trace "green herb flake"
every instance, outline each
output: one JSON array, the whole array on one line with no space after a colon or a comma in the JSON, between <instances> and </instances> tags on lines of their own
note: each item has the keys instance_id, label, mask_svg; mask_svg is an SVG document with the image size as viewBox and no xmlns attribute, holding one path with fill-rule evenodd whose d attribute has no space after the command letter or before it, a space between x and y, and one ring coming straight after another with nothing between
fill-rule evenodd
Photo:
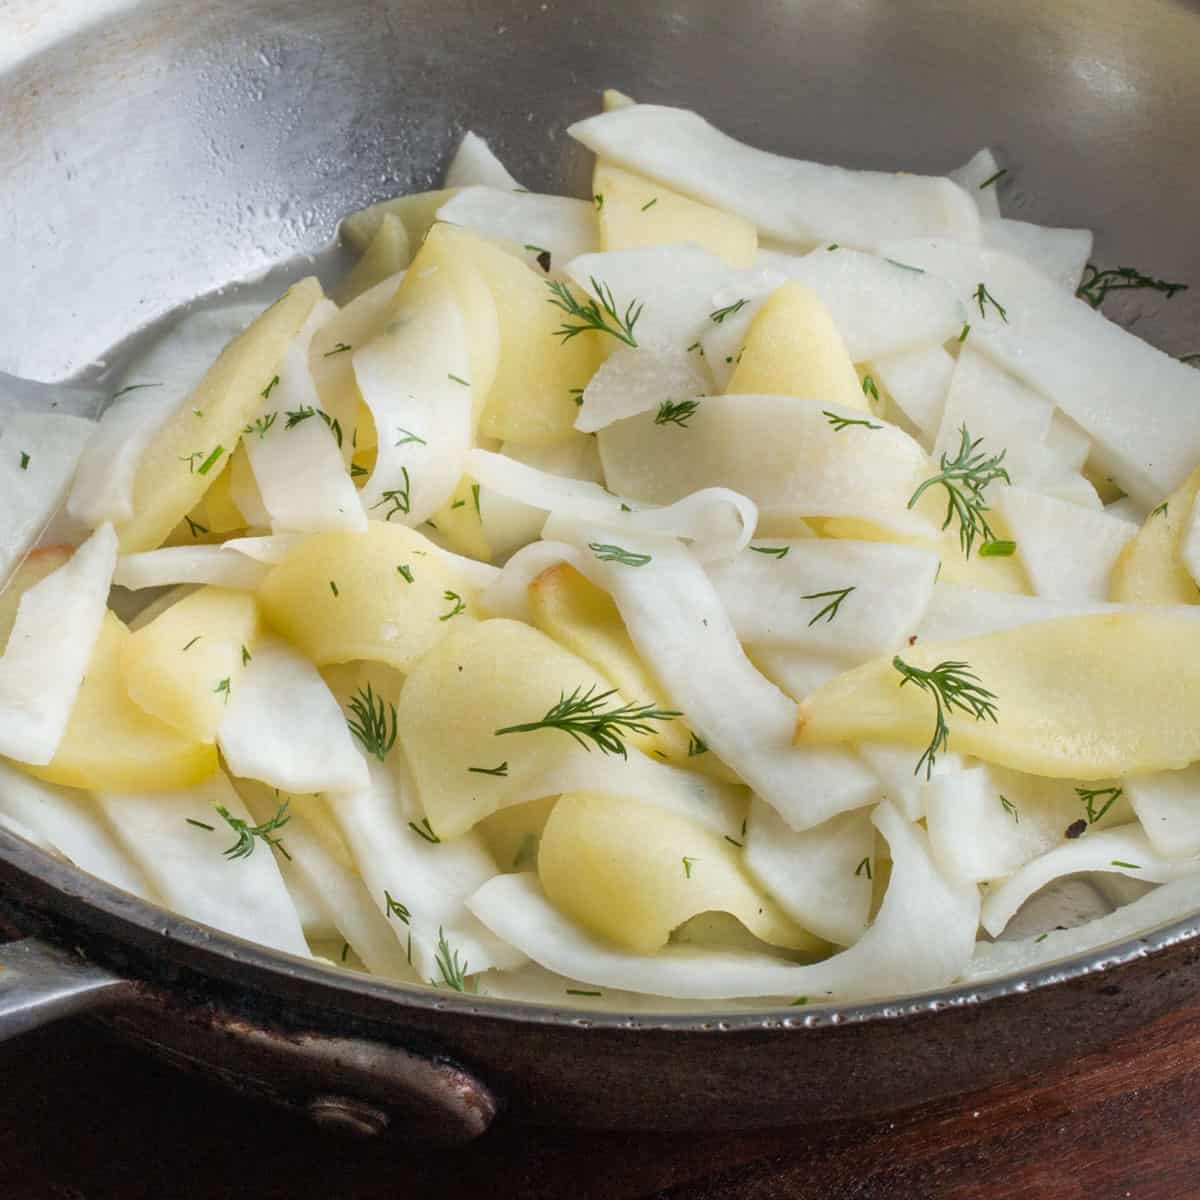
<instances>
[{"instance_id":1,"label":"green herb flake","mask_svg":"<svg viewBox=\"0 0 1200 1200\"><path fill-rule=\"evenodd\" d=\"M1004 323L1008 323L1006 308L997 301L991 294L984 283L980 282L972 296L978 305L981 318L987 318L986 304L990 304L1000 316Z\"/></svg>"},{"instance_id":2,"label":"green herb flake","mask_svg":"<svg viewBox=\"0 0 1200 1200\"><path fill-rule=\"evenodd\" d=\"M748 303L747 299L743 298L731 304L710 313L709 317L712 322L719 325L723 323L725 319L737 313Z\"/></svg>"},{"instance_id":3,"label":"green herb flake","mask_svg":"<svg viewBox=\"0 0 1200 1200\"><path fill-rule=\"evenodd\" d=\"M600 562L615 562L625 566L634 567L642 567L652 562L652 555L629 551L617 545L598 543L589 543L589 548Z\"/></svg>"},{"instance_id":4,"label":"green herb flake","mask_svg":"<svg viewBox=\"0 0 1200 1200\"><path fill-rule=\"evenodd\" d=\"M628 757L623 738L629 734L647 735L655 731L648 722L672 720L682 715L679 711L659 709L655 705L627 703L606 711L601 706L616 694L616 688L597 693L593 684L585 691L578 687L568 696L562 692L559 700L539 720L497 729L494 736L531 732L546 729L557 729L567 734L578 744L590 750L589 741L606 754Z\"/></svg>"},{"instance_id":5,"label":"green herb flake","mask_svg":"<svg viewBox=\"0 0 1200 1200\"><path fill-rule=\"evenodd\" d=\"M224 447L218 444L196 470L197 475L206 476L208 473L225 452Z\"/></svg>"},{"instance_id":6,"label":"green herb flake","mask_svg":"<svg viewBox=\"0 0 1200 1200\"><path fill-rule=\"evenodd\" d=\"M997 722L996 695L981 685L978 677L965 662L945 661L928 670L912 666L895 656L892 665L901 674L900 687L911 683L932 696L935 702L935 730L929 745L922 753L914 770L917 775L924 765L926 780L931 777L937 754L948 747L949 729L945 716L954 708L973 716L976 720L987 719Z\"/></svg>"},{"instance_id":7,"label":"green herb flake","mask_svg":"<svg viewBox=\"0 0 1200 1200\"><path fill-rule=\"evenodd\" d=\"M366 752L382 763L393 747L397 736L397 713L396 706L375 695L369 682L365 689L360 688L348 704L351 715L347 720L348 729Z\"/></svg>"},{"instance_id":8,"label":"green herb flake","mask_svg":"<svg viewBox=\"0 0 1200 1200\"><path fill-rule=\"evenodd\" d=\"M433 830L427 817L423 817L419 825L413 821L408 822L408 828L414 833L430 844L441 844L441 839Z\"/></svg>"},{"instance_id":9,"label":"green herb flake","mask_svg":"<svg viewBox=\"0 0 1200 1200\"><path fill-rule=\"evenodd\" d=\"M832 622L838 614L841 603L857 588L853 585L845 588L829 590L802 596L804 600L832 599L809 620L808 627L813 627L823 616L828 624Z\"/></svg>"},{"instance_id":10,"label":"green herb flake","mask_svg":"<svg viewBox=\"0 0 1200 1200\"><path fill-rule=\"evenodd\" d=\"M883 426L864 419L852 419L843 417L829 410L821 410L832 428L839 433L850 427L857 426L864 427L869 430L881 430Z\"/></svg>"},{"instance_id":11,"label":"green herb flake","mask_svg":"<svg viewBox=\"0 0 1200 1200\"><path fill-rule=\"evenodd\" d=\"M443 622L447 621L466 611L466 603L459 594L453 591L447 590L443 592L443 599L452 605L451 609L445 613L440 615L438 619Z\"/></svg>"}]
</instances>

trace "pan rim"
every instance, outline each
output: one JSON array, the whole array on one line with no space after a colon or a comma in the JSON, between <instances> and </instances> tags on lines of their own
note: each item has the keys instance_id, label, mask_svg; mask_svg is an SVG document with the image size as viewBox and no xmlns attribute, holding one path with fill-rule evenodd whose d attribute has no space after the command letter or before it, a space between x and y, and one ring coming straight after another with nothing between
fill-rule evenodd
<instances>
[{"instance_id":1,"label":"pan rim","mask_svg":"<svg viewBox=\"0 0 1200 1200\"><path fill-rule=\"evenodd\" d=\"M303 988L305 996L289 998L337 1014L349 998L392 1007L397 1015L413 1011L479 1019L498 1023L616 1031L727 1035L768 1030L800 1031L903 1021L959 1009L977 1009L995 1001L1032 994L1095 974L1110 974L1131 963L1200 937L1200 910L1121 941L1022 972L908 995L847 1004L815 1002L804 1007L710 1008L693 1013L596 1010L472 995L384 980L294 956L196 922L121 890L0 826L0 882L37 891L39 909L47 908L74 924L126 947L171 946L239 971L226 982L247 994L278 995L285 986ZM216 975L201 962L188 966L200 975ZM97 929L101 921L116 928Z\"/></svg>"}]
</instances>

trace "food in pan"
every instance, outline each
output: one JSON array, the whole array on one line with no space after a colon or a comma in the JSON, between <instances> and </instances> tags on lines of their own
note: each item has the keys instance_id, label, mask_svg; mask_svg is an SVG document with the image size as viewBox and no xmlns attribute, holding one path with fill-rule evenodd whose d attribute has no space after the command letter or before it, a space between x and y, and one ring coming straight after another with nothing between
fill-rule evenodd
<instances>
[{"instance_id":1,"label":"food in pan","mask_svg":"<svg viewBox=\"0 0 1200 1200\"><path fill-rule=\"evenodd\" d=\"M1200 904L1200 587L1200 374L1104 316L1106 293L1138 287L1162 304L1184 286L1130 269L1095 266L1088 231L1044 228L1000 216L1006 173L986 150L947 177L856 171L781 158L733 141L696 114L608 95L604 111L570 130L597 157L591 198L538 195L521 187L478 136L466 135L441 190L389 200L346 218L341 237L360 257L328 295L316 277L300 279L262 313L239 301L190 311L120 378L100 420L7 407L0 437L0 754L0 815L7 826L122 888L237 936L402 982L493 995L616 1008L738 1003L807 1005L915 992L1035 964L1124 936Z\"/></svg>"}]
</instances>

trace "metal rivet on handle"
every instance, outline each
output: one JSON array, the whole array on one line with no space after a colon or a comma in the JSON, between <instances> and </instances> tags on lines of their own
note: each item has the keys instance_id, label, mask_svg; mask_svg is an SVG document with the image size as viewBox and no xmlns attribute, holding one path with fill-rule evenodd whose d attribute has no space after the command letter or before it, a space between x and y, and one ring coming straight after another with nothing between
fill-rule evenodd
<instances>
[{"instance_id":1,"label":"metal rivet on handle","mask_svg":"<svg viewBox=\"0 0 1200 1200\"><path fill-rule=\"evenodd\" d=\"M372 1105L348 1097L333 1095L321 1095L310 1100L307 1106L307 1114L322 1128L360 1138L374 1137L384 1132L389 1124L388 1114Z\"/></svg>"}]
</instances>

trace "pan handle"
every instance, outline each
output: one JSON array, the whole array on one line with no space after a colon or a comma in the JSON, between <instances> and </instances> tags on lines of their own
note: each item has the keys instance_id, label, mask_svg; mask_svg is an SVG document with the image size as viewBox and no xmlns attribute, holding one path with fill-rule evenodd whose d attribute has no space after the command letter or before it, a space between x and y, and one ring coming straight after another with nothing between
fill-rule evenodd
<instances>
[{"instance_id":1,"label":"pan handle","mask_svg":"<svg viewBox=\"0 0 1200 1200\"><path fill-rule=\"evenodd\" d=\"M106 1024L164 1060L303 1113L321 1127L362 1138L389 1133L411 1140L459 1145L484 1133L497 1115L498 1103L490 1089L467 1069L441 1055L359 1036L343 1036L322 1030L275 1027L206 1005L186 1004L170 994L123 978L67 951L32 937L0 945L0 1043L59 1019L111 1009Z\"/></svg>"},{"instance_id":2,"label":"pan handle","mask_svg":"<svg viewBox=\"0 0 1200 1200\"><path fill-rule=\"evenodd\" d=\"M128 981L75 955L34 938L27 938L0 945L0 1043L56 1020L108 1007L132 996L133 988Z\"/></svg>"}]
</instances>

